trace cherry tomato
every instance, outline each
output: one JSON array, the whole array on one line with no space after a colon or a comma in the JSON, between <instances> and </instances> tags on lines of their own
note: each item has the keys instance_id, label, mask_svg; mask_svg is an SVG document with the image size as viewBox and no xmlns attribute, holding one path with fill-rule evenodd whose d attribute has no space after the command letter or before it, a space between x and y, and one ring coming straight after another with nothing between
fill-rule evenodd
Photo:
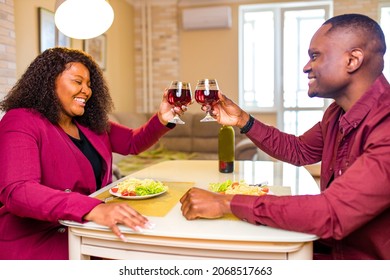
<instances>
[{"instance_id":1,"label":"cherry tomato","mask_svg":"<svg viewBox=\"0 0 390 280\"><path fill-rule=\"evenodd\" d=\"M137 195L135 191L130 191L128 194L128 196L136 196Z\"/></svg>"},{"instance_id":2,"label":"cherry tomato","mask_svg":"<svg viewBox=\"0 0 390 280\"><path fill-rule=\"evenodd\" d=\"M127 190L123 190L121 193L122 196L129 196L129 192Z\"/></svg>"},{"instance_id":3,"label":"cherry tomato","mask_svg":"<svg viewBox=\"0 0 390 280\"><path fill-rule=\"evenodd\" d=\"M118 187L115 187L111 188L111 191L115 193L118 191Z\"/></svg>"},{"instance_id":4,"label":"cherry tomato","mask_svg":"<svg viewBox=\"0 0 390 280\"><path fill-rule=\"evenodd\" d=\"M262 187L262 191L266 193L270 192L269 191L269 188L267 187Z\"/></svg>"}]
</instances>

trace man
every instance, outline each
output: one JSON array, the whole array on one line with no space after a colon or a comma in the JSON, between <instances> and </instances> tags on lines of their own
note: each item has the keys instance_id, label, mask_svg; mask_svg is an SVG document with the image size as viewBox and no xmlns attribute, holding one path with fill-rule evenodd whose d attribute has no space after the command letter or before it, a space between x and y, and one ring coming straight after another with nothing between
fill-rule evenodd
<instances>
[{"instance_id":1,"label":"man","mask_svg":"<svg viewBox=\"0 0 390 280\"><path fill-rule=\"evenodd\" d=\"M303 70L309 77L309 97L333 98L335 102L326 110L322 120L305 133L298 137L281 132L254 119L220 92L220 102L212 109L218 123L238 126L257 146L275 158L297 165L311 164L322 161L321 178L321 195L287 196L271 196L220 195L199 189L191 189L181 199L183 215L189 220L199 218L218 218L230 212L247 222L318 235L320 239L314 246L314 258L347 259L390 259L390 85L382 74L386 47L383 32L377 23L368 17L357 14L348 14L334 17L325 22L314 35L310 43L309 54L310 59Z\"/></svg>"}]
</instances>

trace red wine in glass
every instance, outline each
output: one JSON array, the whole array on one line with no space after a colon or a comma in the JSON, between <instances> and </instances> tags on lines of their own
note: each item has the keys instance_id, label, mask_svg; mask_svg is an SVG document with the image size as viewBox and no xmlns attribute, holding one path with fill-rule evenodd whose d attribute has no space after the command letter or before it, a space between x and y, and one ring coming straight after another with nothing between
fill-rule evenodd
<instances>
[{"instance_id":1,"label":"red wine in glass","mask_svg":"<svg viewBox=\"0 0 390 280\"><path fill-rule=\"evenodd\" d=\"M201 121L201 122L205 122L216 121L210 114L210 110L211 111L213 106L217 103L219 99L218 94L219 88L216 79L204 79L198 81L197 86L195 92L195 100L200 104L203 106L208 106L209 110L207 111L206 115Z\"/></svg>"},{"instance_id":2,"label":"red wine in glass","mask_svg":"<svg viewBox=\"0 0 390 280\"><path fill-rule=\"evenodd\" d=\"M195 91L195 99L197 102L198 103L202 105L214 105L219 99L218 94L218 90L205 90L199 89Z\"/></svg>"},{"instance_id":3,"label":"red wine in glass","mask_svg":"<svg viewBox=\"0 0 390 280\"><path fill-rule=\"evenodd\" d=\"M188 105L191 101L191 91L188 89L180 89L182 90L174 89L169 89L168 92L168 102L172 105L179 107Z\"/></svg>"},{"instance_id":4,"label":"red wine in glass","mask_svg":"<svg viewBox=\"0 0 390 280\"><path fill-rule=\"evenodd\" d=\"M168 102L172 105L178 107L186 106L191 103L192 97L191 91L190 84L186 82L174 81L172 81L170 86L168 89ZM173 119L169 121L170 123L181 124L185 124L185 123L177 114Z\"/></svg>"}]
</instances>

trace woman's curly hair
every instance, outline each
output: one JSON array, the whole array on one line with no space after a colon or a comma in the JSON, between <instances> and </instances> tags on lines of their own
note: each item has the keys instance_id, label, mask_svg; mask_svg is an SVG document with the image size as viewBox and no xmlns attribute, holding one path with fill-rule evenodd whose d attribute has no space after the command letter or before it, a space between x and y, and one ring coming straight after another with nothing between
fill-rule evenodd
<instances>
[{"instance_id":1,"label":"woman's curly hair","mask_svg":"<svg viewBox=\"0 0 390 280\"><path fill-rule=\"evenodd\" d=\"M9 92L5 98L0 104L0 110L7 111L16 108L29 108L34 109L42 114L53 124L58 124L61 109L61 105L58 97L55 91L55 82L58 76L65 70L69 68L69 64L77 62L81 63L87 67L90 73L90 80L92 95L88 101L83 115L74 118L79 123L98 133L102 133L109 130L109 120L108 115L113 108L113 104L106 81L105 81L101 70L91 56L84 52L79 50L60 47L56 47L48 49L34 59L25 72Z\"/></svg>"}]
</instances>

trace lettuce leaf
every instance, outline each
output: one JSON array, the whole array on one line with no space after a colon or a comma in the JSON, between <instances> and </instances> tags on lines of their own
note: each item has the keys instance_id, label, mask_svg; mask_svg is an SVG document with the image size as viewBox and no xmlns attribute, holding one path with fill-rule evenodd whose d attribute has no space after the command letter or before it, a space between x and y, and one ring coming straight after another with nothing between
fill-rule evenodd
<instances>
[{"instance_id":1,"label":"lettuce leaf","mask_svg":"<svg viewBox=\"0 0 390 280\"><path fill-rule=\"evenodd\" d=\"M209 189L214 192L224 192L231 186L233 182L229 179L224 182L220 183L210 183L209 185Z\"/></svg>"},{"instance_id":2,"label":"lettuce leaf","mask_svg":"<svg viewBox=\"0 0 390 280\"><path fill-rule=\"evenodd\" d=\"M163 183L158 181L150 180L146 179L142 181L142 184L138 185L135 187L135 191L138 196L143 196L147 195L156 194L165 191L167 188L167 186L163 185Z\"/></svg>"}]
</instances>

